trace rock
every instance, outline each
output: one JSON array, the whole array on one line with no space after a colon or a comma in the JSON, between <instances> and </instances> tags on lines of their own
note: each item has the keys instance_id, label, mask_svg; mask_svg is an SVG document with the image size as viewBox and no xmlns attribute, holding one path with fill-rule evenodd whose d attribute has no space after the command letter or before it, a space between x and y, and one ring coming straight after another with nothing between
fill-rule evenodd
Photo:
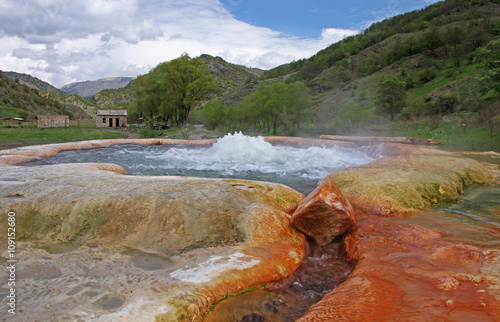
<instances>
[{"instance_id":1,"label":"rock","mask_svg":"<svg viewBox=\"0 0 500 322\"><path fill-rule=\"evenodd\" d=\"M357 229L344 238L347 256L357 262L356 267L347 280L314 305L297 321L364 321L383 320L408 321L461 320L465 316L474 321L500 319L500 308L497 304L500 299L500 294L498 290L500 254L498 250L485 248L488 243L481 243L467 233L485 225L484 240L498 240L497 221L488 222L460 220L425 207L442 203L456 202L466 187L476 184L498 186L500 169L497 165L479 162L450 152L410 147L402 149L393 149L394 155L376 161L367 166L354 167L329 174L356 209ZM464 231L458 242L449 236ZM486 218L498 218L496 209Z\"/></svg>"},{"instance_id":2,"label":"rock","mask_svg":"<svg viewBox=\"0 0 500 322\"><path fill-rule=\"evenodd\" d=\"M409 144L418 145L439 145L440 143L435 141L431 139L418 138L408 137L387 137L365 136L348 136L326 135L321 135L320 138L322 139L326 139L342 141L348 141L364 143L367 145L370 145L375 142L378 143L380 142Z\"/></svg>"},{"instance_id":3,"label":"rock","mask_svg":"<svg viewBox=\"0 0 500 322\"><path fill-rule=\"evenodd\" d=\"M340 188L344 194L354 206L369 214L381 216L401 216L410 215L423 208L441 203L454 203L458 201L460 196L466 187L476 184L485 185L498 185L500 181L497 166L462 157L454 153L424 148L404 149L400 155L385 157L375 161L365 166L353 167L334 172L329 175Z\"/></svg>"},{"instance_id":4,"label":"rock","mask_svg":"<svg viewBox=\"0 0 500 322\"><path fill-rule=\"evenodd\" d=\"M146 305L152 321L156 316L159 320L199 320L209 307L228 296L280 280L294 272L300 266L305 250L306 237L290 225L291 210L296 208L304 196L281 184L239 180L165 176L126 176L122 168L116 165L80 163L26 167L7 165L0 168L0 231L8 231L8 212L15 212L17 245L23 266L18 278L43 279L48 290L56 290L62 294L73 294L70 301L75 311L69 312L61 297L38 299L36 289L23 288L23 302L32 309L22 311L22 320L59 320L68 314L95 314L103 320L133 320L144 312ZM102 284L102 289L74 292L75 285L83 285L97 278ZM63 252L47 252L51 245L59 245L72 242L78 246ZM169 288L158 293L153 290L159 279L169 284ZM98 299L94 306L78 294L84 293ZM120 297L97 297L114 292L126 295L126 301ZM0 234L0 244L7 245L7 234ZM50 311L41 311L45 306L58 307ZM88 270L80 268L83 263Z\"/></svg>"},{"instance_id":5,"label":"rock","mask_svg":"<svg viewBox=\"0 0 500 322\"><path fill-rule=\"evenodd\" d=\"M353 208L349 202L343 195L335 183L331 178L325 178L316 189L301 202L292 216L291 221L293 225L305 234L313 239L318 245L323 246L333 241L338 236L342 234L354 226L356 222Z\"/></svg>"}]
</instances>

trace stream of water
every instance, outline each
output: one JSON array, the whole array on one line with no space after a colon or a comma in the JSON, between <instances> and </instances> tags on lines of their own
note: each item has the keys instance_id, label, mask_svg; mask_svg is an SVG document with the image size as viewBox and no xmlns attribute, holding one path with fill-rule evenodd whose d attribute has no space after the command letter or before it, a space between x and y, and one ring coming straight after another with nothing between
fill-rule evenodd
<instances>
[{"instance_id":1,"label":"stream of water","mask_svg":"<svg viewBox=\"0 0 500 322\"><path fill-rule=\"evenodd\" d=\"M312 241L308 242L306 254L300 267L293 275L281 282L267 289L260 290L230 298L220 303L204 318L204 322L236 321L246 322L255 321L283 321L290 322L298 320L310 307L346 280L354 268L355 263L350 263L346 260L345 251L339 239L322 247L318 246Z\"/></svg>"}]
</instances>

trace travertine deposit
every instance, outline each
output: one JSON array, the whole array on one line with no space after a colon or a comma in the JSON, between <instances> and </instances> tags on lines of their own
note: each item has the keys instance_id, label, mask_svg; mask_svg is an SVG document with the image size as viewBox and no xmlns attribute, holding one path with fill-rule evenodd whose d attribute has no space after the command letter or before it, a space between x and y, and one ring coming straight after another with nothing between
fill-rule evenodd
<instances>
[{"instance_id":1,"label":"travertine deposit","mask_svg":"<svg viewBox=\"0 0 500 322\"><path fill-rule=\"evenodd\" d=\"M146 320L185 321L200 320L218 302L234 295L263 287L291 275L301 265L307 238L291 225L291 216L305 196L283 185L239 180L178 177L127 176L124 169L115 164L65 164L45 166L23 167L16 164L57 153L61 150L98 147L118 143L210 145L216 141L151 140L104 140L29 147L0 151L0 231L7 230L7 212L15 213L18 263L17 280L19 308L14 320ZM332 189L324 186L338 184L343 210L341 229L318 240L322 245L335 237L343 239L347 258L357 266L348 279L308 310L301 321L345 320L350 321L386 320L448 320L500 321L500 252L495 241L500 239L498 211L494 209L485 222L444 218L441 213L429 210L429 206L456 203L467 187L481 185L499 187L499 164L476 161L461 154L405 145L385 144L372 147L387 156L368 165L337 171L325 178L316 192L303 202L308 225L314 228L311 236L324 234L324 217L314 218L310 200L331 215L338 202L330 198ZM324 141L277 137L266 139L276 144L318 145ZM6 265L6 236L0 233L1 266ZM2 299L7 295L6 279L4 275L0 279ZM472 237L481 234L488 237L479 242Z\"/></svg>"}]
</instances>

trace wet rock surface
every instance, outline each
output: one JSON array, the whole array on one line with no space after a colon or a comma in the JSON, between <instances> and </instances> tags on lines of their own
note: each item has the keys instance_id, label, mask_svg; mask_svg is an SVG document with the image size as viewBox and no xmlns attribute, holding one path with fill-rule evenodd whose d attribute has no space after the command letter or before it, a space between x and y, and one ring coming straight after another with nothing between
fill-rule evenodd
<instances>
[{"instance_id":1,"label":"wet rock surface","mask_svg":"<svg viewBox=\"0 0 500 322\"><path fill-rule=\"evenodd\" d=\"M320 183L318 187L301 202L292 216L291 223L302 232L313 239L318 245L323 246L331 242L338 236L355 226L356 222L353 208L348 200L342 194L335 183L331 178L327 178Z\"/></svg>"},{"instance_id":2,"label":"wet rock surface","mask_svg":"<svg viewBox=\"0 0 500 322\"><path fill-rule=\"evenodd\" d=\"M354 207L357 226L328 244L307 250L305 237L290 226L291 215L304 196L280 185L233 180L163 177L127 177L120 166L101 164L57 165L27 169L13 165L70 148L85 148L129 141L107 140L0 151L0 229L6 232L6 212L15 211L18 225L17 242L19 306L15 320L183 320L216 319L232 311L231 320L250 321L272 320L299 321L443 320L500 321L500 251L498 243L500 239L498 201L487 207L487 216L473 210L454 206L469 186L491 185L495 197L499 182L499 164L486 163L444 151L385 144L386 157L365 166L338 171L329 175ZM1 267L6 266L6 237L0 233ZM6 276L0 277L0 296L6 296ZM141 140L145 144L177 144L161 140ZM276 138L282 144L297 144L296 140ZM438 210L427 207L445 204Z\"/></svg>"},{"instance_id":3,"label":"wet rock surface","mask_svg":"<svg viewBox=\"0 0 500 322\"><path fill-rule=\"evenodd\" d=\"M205 317L204 321L295 321L305 314L311 305L316 303L346 280L355 266L354 262L348 262L341 237L333 242L323 246L319 246L310 239L306 253L301 266L293 275L274 285L250 293L228 298L219 304Z\"/></svg>"},{"instance_id":4,"label":"wet rock surface","mask_svg":"<svg viewBox=\"0 0 500 322\"><path fill-rule=\"evenodd\" d=\"M474 198L476 189L487 190L486 195L493 195L494 200L498 200L499 165L482 163L445 152L416 149L404 152L397 156L384 158L365 167L358 167L339 171L330 175L348 197L355 208L358 230L343 240L349 257L359 261L348 279L311 308L299 321L349 320L354 321L386 320L409 321L453 320L495 321L500 318L500 250L496 241L500 240L499 202L488 202L480 198L473 203L466 201ZM458 201L467 188L476 185L492 185L492 188L484 187L474 188L455 206L449 205ZM480 212L472 213L460 209L460 204L468 205L466 209L482 208ZM447 206L437 211L426 207L439 204ZM489 193L491 188L498 193Z\"/></svg>"},{"instance_id":5,"label":"wet rock surface","mask_svg":"<svg viewBox=\"0 0 500 322\"><path fill-rule=\"evenodd\" d=\"M201 317L211 304L230 294L237 294L255 286L280 280L289 275L299 266L304 253L305 237L289 225L290 212L304 196L283 185L248 181L178 177L160 177L124 176L119 166L102 164L62 164L27 168L16 166L0 167L0 230L7 231L7 212L16 212L16 226L18 270L19 308L14 320L69 320L87 319L107 321L111 319L151 320L155 318L167 320L180 320ZM7 238L3 233L0 237L0 251L3 258L7 255ZM7 285L2 278L2 286Z\"/></svg>"},{"instance_id":6,"label":"wet rock surface","mask_svg":"<svg viewBox=\"0 0 500 322\"><path fill-rule=\"evenodd\" d=\"M446 203L456 203L466 187L477 184L498 186L500 182L498 165L482 162L468 158L462 157L457 154L433 149L400 147L395 145L383 148L393 155L375 161L365 166L353 167L331 173L329 177L337 184L347 199L357 208L369 214L381 216L405 216L410 215L425 207Z\"/></svg>"}]
</instances>

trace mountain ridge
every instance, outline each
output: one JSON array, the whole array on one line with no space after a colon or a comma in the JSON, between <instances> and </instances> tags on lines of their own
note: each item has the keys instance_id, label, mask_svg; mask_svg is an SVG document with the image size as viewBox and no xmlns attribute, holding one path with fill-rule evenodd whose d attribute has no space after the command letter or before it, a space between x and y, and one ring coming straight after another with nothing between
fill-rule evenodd
<instances>
[{"instance_id":1,"label":"mountain ridge","mask_svg":"<svg viewBox=\"0 0 500 322\"><path fill-rule=\"evenodd\" d=\"M100 79L92 81L88 81L76 82L65 85L61 87L61 90L69 94L77 94L85 98L91 98L95 94L105 89L116 89L124 87L130 83L135 77L105 77Z\"/></svg>"}]
</instances>

